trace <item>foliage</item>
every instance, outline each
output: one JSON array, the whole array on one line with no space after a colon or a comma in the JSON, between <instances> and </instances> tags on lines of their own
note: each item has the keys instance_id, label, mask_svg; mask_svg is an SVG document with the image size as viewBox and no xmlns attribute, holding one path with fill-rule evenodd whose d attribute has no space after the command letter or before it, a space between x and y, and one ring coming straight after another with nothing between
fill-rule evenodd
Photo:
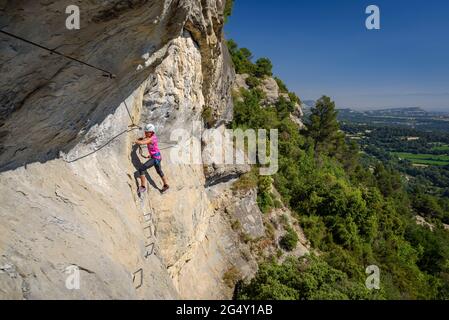
<instances>
[{"instance_id":1,"label":"foliage","mask_svg":"<svg viewBox=\"0 0 449 320\"><path fill-rule=\"evenodd\" d=\"M258 273L250 284L240 289L236 294L238 299L247 300L257 299L258 300L314 300L337 299L341 300L354 299L368 299L372 297L372 294L360 284L350 281L346 274L332 267L320 258L312 255L298 259L289 258L281 266L273 262L262 264Z\"/></svg>"},{"instance_id":2,"label":"foliage","mask_svg":"<svg viewBox=\"0 0 449 320\"><path fill-rule=\"evenodd\" d=\"M234 266L232 266L225 272L223 276L223 280L226 285L231 288L235 287L236 284L238 280L242 277L238 269Z\"/></svg>"},{"instance_id":3,"label":"foliage","mask_svg":"<svg viewBox=\"0 0 449 320\"><path fill-rule=\"evenodd\" d=\"M216 121L215 117L214 117L212 108L210 107L204 107L203 111L202 112L202 117L205 124L207 128L211 128L215 125Z\"/></svg>"},{"instance_id":4,"label":"foliage","mask_svg":"<svg viewBox=\"0 0 449 320\"><path fill-rule=\"evenodd\" d=\"M250 89L253 89L258 87L261 83L260 79L254 76L250 76L246 79L246 83Z\"/></svg>"},{"instance_id":5,"label":"foliage","mask_svg":"<svg viewBox=\"0 0 449 320\"><path fill-rule=\"evenodd\" d=\"M271 60L267 58L262 58L258 59L255 63L252 62L253 56L250 50L246 48L239 48L235 41L231 40L233 39L227 41L227 45L237 74L247 74L253 77L257 78L262 79L267 76L272 76L272 70L273 66Z\"/></svg>"},{"instance_id":6,"label":"foliage","mask_svg":"<svg viewBox=\"0 0 449 320\"><path fill-rule=\"evenodd\" d=\"M252 57L252 53L246 48L239 49L237 45L232 39L227 42L228 47L235 69L238 74L248 74L252 75L255 70L255 66L251 61Z\"/></svg>"},{"instance_id":7,"label":"foliage","mask_svg":"<svg viewBox=\"0 0 449 320\"><path fill-rule=\"evenodd\" d=\"M449 234L443 227L449 207L449 183L437 185L439 178L446 179L442 171L428 171L412 182L407 181L388 157L383 163L366 154L361 154L361 149L355 141L350 141L340 129L335 105L329 97L323 96L313 109L305 130L301 131L289 116L294 109L294 102L282 99L272 108L261 108L263 93L258 88L240 91L240 99L235 101L233 128L279 129L279 171L273 177L272 182L281 195L283 201L296 215L313 247L320 251L320 258L313 256L298 260L289 260L281 265L271 262L264 262L252 282L239 284L236 296L241 299L449 299L449 293ZM257 178L259 207L266 212L275 206L270 188L271 180ZM365 287L365 268L370 265L378 265L381 271L381 290L369 292ZM415 216L418 211L435 222L434 231L416 225ZM441 195L435 198L428 192L427 186ZM368 150L362 144L362 150Z\"/></svg>"},{"instance_id":8,"label":"foliage","mask_svg":"<svg viewBox=\"0 0 449 320\"><path fill-rule=\"evenodd\" d=\"M280 92L283 93L288 93L289 91L286 85L280 78L276 77L274 77L274 78L278 85L279 89Z\"/></svg>"},{"instance_id":9,"label":"foliage","mask_svg":"<svg viewBox=\"0 0 449 320\"><path fill-rule=\"evenodd\" d=\"M297 245L299 238L295 230L291 227L287 227L287 232L280 240L280 245L283 249L287 251L291 251L295 249Z\"/></svg>"},{"instance_id":10,"label":"foliage","mask_svg":"<svg viewBox=\"0 0 449 320\"><path fill-rule=\"evenodd\" d=\"M258 196L257 200L259 207L263 213L267 213L268 212L274 207L274 201L271 195L272 182L270 177L266 176L260 176L258 182Z\"/></svg>"},{"instance_id":11,"label":"foliage","mask_svg":"<svg viewBox=\"0 0 449 320\"><path fill-rule=\"evenodd\" d=\"M246 192L257 187L258 183L258 181L257 168L253 167L251 171L247 173L240 177L240 179L235 182L232 186L232 190L235 192Z\"/></svg>"},{"instance_id":12,"label":"foliage","mask_svg":"<svg viewBox=\"0 0 449 320\"><path fill-rule=\"evenodd\" d=\"M255 65L254 76L259 77L257 78L262 78L265 76L272 76L272 70L273 66L271 60L267 58L261 58L257 60Z\"/></svg>"},{"instance_id":13,"label":"foliage","mask_svg":"<svg viewBox=\"0 0 449 320\"><path fill-rule=\"evenodd\" d=\"M310 119L306 124L307 132L306 130L306 135L312 139L314 147L315 154L320 153L328 153L339 147L342 143L342 136L339 131L339 125L337 119L337 113L334 102L327 96L324 96L316 102L316 106L312 109Z\"/></svg>"},{"instance_id":14,"label":"foliage","mask_svg":"<svg viewBox=\"0 0 449 320\"><path fill-rule=\"evenodd\" d=\"M232 12L234 4L234 0L224 0L226 1L224 11L224 15L225 23L227 23L229 18L232 14Z\"/></svg>"}]
</instances>

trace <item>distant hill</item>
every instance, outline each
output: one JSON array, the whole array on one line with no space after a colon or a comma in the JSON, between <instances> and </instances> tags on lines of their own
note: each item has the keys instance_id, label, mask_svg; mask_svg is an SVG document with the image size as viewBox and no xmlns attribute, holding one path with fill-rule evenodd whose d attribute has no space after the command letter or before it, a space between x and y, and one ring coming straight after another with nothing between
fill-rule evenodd
<instances>
[{"instance_id":1,"label":"distant hill","mask_svg":"<svg viewBox=\"0 0 449 320\"><path fill-rule=\"evenodd\" d=\"M348 114L355 115L357 114L372 117L406 117L410 118L425 117L434 117L449 116L449 113L431 111L427 111L419 107L405 107L403 108L391 108L376 110L359 111L355 110L349 108L339 109L340 114Z\"/></svg>"},{"instance_id":2,"label":"distant hill","mask_svg":"<svg viewBox=\"0 0 449 320\"><path fill-rule=\"evenodd\" d=\"M436 131L434 130L449 132L449 113L427 111L421 108L415 107L410 107L408 108L394 108L378 110L360 111L353 110L348 108L344 109L339 109L338 117L340 121L375 125L382 126L402 126L429 131Z\"/></svg>"},{"instance_id":3,"label":"distant hill","mask_svg":"<svg viewBox=\"0 0 449 320\"><path fill-rule=\"evenodd\" d=\"M380 116L397 116L416 117L429 116L429 112L426 111L421 108L417 107L408 107L406 108L392 108L388 109L374 110L366 111L365 113L369 115Z\"/></svg>"},{"instance_id":4,"label":"distant hill","mask_svg":"<svg viewBox=\"0 0 449 320\"><path fill-rule=\"evenodd\" d=\"M303 105L310 108L315 106L316 102L315 100L305 100L301 102L303 103Z\"/></svg>"}]
</instances>

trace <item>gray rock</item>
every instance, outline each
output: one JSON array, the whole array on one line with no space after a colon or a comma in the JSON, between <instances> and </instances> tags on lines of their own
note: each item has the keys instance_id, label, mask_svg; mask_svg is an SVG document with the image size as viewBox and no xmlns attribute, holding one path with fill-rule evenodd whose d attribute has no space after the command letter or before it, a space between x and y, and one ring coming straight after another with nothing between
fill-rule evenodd
<instances>
[{"instance_id":1,"label":"gray rock","mask_svg":"<svg viewBox=\"0 0 449 320\"><path fill-rule=\"evenodd\" d=\"M266 97L264 103L269 106L274 105L279 99L280 95L279 91L279 87L277 83L274 78L271 77L267 77L262 80L262 84L259 86L266 95Z\"/></svg>"},{"instance_id":2,"label":"gray rock","mask_svg":"<svg viewBox=\"0 0 449 320\"><path fill-rule=\"evenodd\" d=\"M65 29L62 9L73 2L66 0L55 2L40 0L33 3L33 14L40 21L23 23L31 4L20 2L7 2L0 23L7 30L115 73L116 79L103 78L102 73L1 35L0 94L0 231L1 265L5 266L0 273L0 299L215 299L232 297L232 290L223 283L222 277L230 265L236 265L244 275L258 267L244 259L229 223L215 208L205 189L206 180L202 164L179 164L174 161L171 134L178 128L196 135L193 124L200 120L204 106L211 107L219 123L228 123L232 117L231 90L235 76L226 49L223 45L223 0L151 1L81 1L82 27L77 33ZM158 190L161 182L152 169L147 173L153 178L147 195L139 198L136 193L136 168L143 160L130 145L143 132L128 126L134 123L141 126L149 121L156 124L162 149L163 167L172 188L163 196ZM66 287L66 268L72 265L80 267L80 290L71 290Z\"/></svg>"},{"instance_id":3,"label":"gray rock","mask_svg":"<svg viewBox=\"0 0 449 320\"><path fill-rule=\"evenodd\" d=\"M236 202L233 210L235 218L239 221L244 233L245 233L254 239L256 239L265 235L265 229L263 223L262 217L262 213L259 208L257 202L257 190L252 190L242 197L240 201Z\"/></svg>"}]
</instances>

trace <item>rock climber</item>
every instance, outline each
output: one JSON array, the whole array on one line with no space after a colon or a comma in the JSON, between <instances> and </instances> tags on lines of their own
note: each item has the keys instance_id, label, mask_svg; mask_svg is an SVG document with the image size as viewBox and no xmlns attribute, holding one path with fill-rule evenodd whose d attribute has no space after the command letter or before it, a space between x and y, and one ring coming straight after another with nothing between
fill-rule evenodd
<instances>
[{"instance_id":1,"label":"rock climber","mask_svg":"<svg viewBox=\"0 0 449 320\"><path fill-rule=\"evenodd\" d=\"M158 139L155 132L156 132L155 126L153 124L149 124L144 127L145 136L144 138L140 138L134 143L140 146L139 147L147 145L149 153L148 157L143 156L141 151L141 155L149 160L144 164L140 166L139 170L141 185L138 191L140 195L146 192L146 187L147 183L145 175L145 172L149 169L154 166L158 174L161 178L164 185L161 191L162 193L166 192L169 188L168 184L167 179L164 174L161 167L161 163L162 159L160 150L158 146Z\"/></svg>"}]
</instances>

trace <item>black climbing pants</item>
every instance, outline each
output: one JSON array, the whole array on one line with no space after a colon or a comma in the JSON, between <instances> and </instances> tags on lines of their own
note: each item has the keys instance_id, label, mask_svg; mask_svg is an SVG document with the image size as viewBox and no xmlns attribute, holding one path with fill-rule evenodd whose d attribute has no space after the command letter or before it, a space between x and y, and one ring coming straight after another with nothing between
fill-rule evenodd
<instances>
[{"instance_id":1,"label":"black climbing pants","mask_svg":"<svg viewBox=\"0 0 449 320\"><path fill-rule=\"evenodd\" d=\"M140 176L145 175L146 170L147 170L154 166L157 172L160 177L164 177L164 174L161 167L161 160L151 159L148 161L139 168L139 174L142 175Z\"/></svg>"}]
</instances>

